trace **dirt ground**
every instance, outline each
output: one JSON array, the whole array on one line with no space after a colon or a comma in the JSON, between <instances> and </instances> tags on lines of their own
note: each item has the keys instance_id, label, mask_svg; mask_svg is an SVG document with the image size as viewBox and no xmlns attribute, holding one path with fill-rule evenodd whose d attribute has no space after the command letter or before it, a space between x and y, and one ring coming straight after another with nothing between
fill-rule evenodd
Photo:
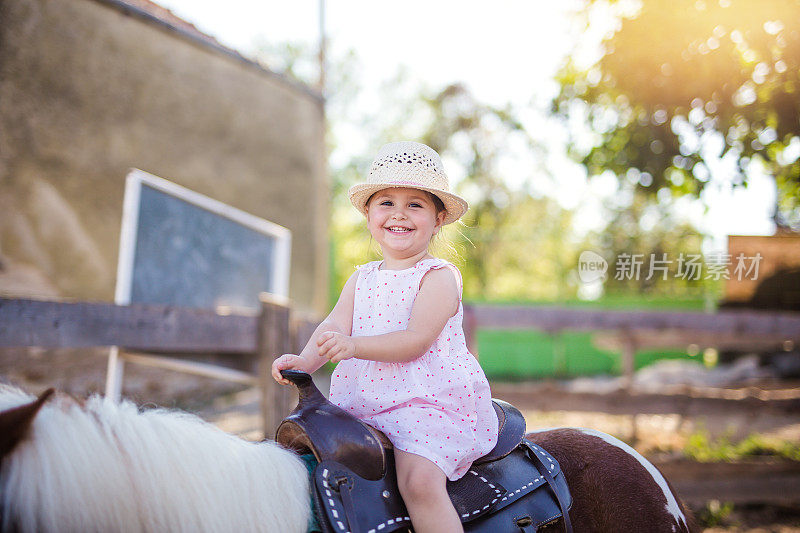
<instances>
[{"instance_id":1,"label":"dirt ground","mask_svg":"<svg viewBox=\"0 0 800 533\"><path fill-rule=\"evenodd\" d=\"M703 531L707 533L797 533L800 529L800 511L796 508L788 508L777 506L741 506L737 508L733 508L723 516L718 518L719 524L707 527ZM707 513L707 509L695 510L698 514Z\"/></svg>"},{"instance_id":2,"label":"dirt ground","mask_svg":"<svg viewBox=\"0 0 800 533\"><path fill-rule=\"evenodd\" d=\"M50 386L77 397L87 397L92 394L104 393L109 348L91 348L70 350L62 349L58 350L35 348L0 348L0 380L16 385L33 394L38 394ZM142 406L157 406L182 409L195 412L213 403L215 398L228 395L244 389L244 387L216 380L173 371L126 364L124 369L123 396Z\"/></svg>"}]
</instances>

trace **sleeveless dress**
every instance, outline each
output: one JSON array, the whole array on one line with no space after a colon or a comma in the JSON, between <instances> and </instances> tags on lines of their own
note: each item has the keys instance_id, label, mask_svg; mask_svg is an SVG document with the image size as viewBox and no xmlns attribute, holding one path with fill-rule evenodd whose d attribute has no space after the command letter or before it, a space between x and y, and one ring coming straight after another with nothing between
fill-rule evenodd
<instances>
[{"instance_id":1,"label":"sleeveless dress","mask_svg":"<svg viewBox=\"0 0 800 533\"><path fill-rule=\"evenodd\" d=\"M467 348L462 325L461 277L457 268L449 262L436 258L427 258L404 270L380 270L381 261L374 261L360 266L355 291L352 336L372 336L403 330L407 327L414 301L424 274L432 269L449 268L454 272L459 288L459 309L447 322L438 338L420 357L405 363L389 363L353 358L339 362L331 378L330 401L386 434L395 448L422 456L437 464L451 481L463 476L474 461L492 450L497 441L498 421L492 405L488 382L479 364Z\"/></svg>"}]
</instances>

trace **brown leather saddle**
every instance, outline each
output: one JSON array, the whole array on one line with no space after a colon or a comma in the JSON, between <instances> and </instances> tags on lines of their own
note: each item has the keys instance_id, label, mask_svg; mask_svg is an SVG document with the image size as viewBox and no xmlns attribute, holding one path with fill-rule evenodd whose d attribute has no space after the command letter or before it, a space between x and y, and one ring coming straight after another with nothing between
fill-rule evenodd
<instances>
[{"instance_id":1,"label":"brown leather saddle","mask_svg":"<svg viewBox=\"0 0 800 533\"><path fill-rule=\"evenodd\" d=\"M296 409L279 424L275 441L300 454L312 454L317 463L312 474L317 515L322 531L341 533L372 533L411 529L411 523L396 484L392 444L384 434L332 404L320 393L307 373L291 370L280 373L297 386L300 400ZM556 460L546 451L524 439L525 423L523 416L514 406L500 400L492 400L499 422L498 442L492 451L474 462L467 474L457 481L447 481L448 492L467 532L533 531L562 517L572 504L569 490Z\"/></svg>"}]
</instances>

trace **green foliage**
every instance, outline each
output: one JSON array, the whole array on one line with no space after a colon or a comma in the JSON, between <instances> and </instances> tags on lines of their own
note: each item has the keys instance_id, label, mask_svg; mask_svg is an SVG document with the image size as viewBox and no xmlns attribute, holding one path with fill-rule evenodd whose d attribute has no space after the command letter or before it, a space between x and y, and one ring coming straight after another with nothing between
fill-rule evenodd
<instances>
[{"instance_id":1,"label":"green foliage","mask_svg":"<svg viewBox=\"0 0 800 533\"><path fill-rule=\"evenodd\" d=\"M552 106L561 116L581 119L597 136L588 151L573 143L573 154L593 176L609 170L619 177L634 175L637 189L652 197L665 188L674 194L698 197L714 176L713 170L721 159L732 163L733 185L747 185L749 163L754 159L760 160L779 188L777 221L800 230L800 163L796 150L800 139L800 34L795 26L800 17L800 3L796 0L768 0L753 2L746 0L699 1L691 0L643 0L639 10L621 15L618 28L602 40L603 54L595 64L585 67L572 57L557 76L561 89ZM594 0L586 0L585 15L610 4Z\"/></svg>"},{"instance_id":2,"label":"green foliage","mask_svg":"<svg viewBox=\"0 0 800 533\"><path fill-rule=\"evenodd\" d=\"M501 170L501 162L509 156L509 146L522 146L525 152L538 151L511 109L497 109L477 101L462 85L451 85L438 92L417 91L413 97L395 98L391 91L386 95L392 99L384 126L375 134L373 152L383 143L400 138L418 139L436 149L444 159L455 190L470 201L470 210L462 221L447 227L433 243L432 252L455 263L463 272L465 297L498 298L554 299L575 297L576 285L570 275L585 244L573 236L571 214L550 198L536 198L527 192L525 180L534 177L549 179L541 170L522 167L520 182L514 185ZM333 242L333 286L340 290L356 265L379 257L379 249L370 241L362 216L353 209L346 197L346 191L353 183L361 181L369 160L361 158L334 172L334 193L331 233Z\"/></svg>"},{"instance_id":3,"label":"green foliage","mask_svg":"<svg viewBox=\"0 0 800 533\"><path fill-rule=\"evenodd\" d=\"M560 208L553 200L533 198L520 193L519 197L511 199L506 207L493 215L485 206L477 206L474 213L468 215L462 238L458 243L463 250L463 262L465 293L467 297L479 296L485 299L536 299L553 301L575 296L575 286L570 276L577 263L581 242L570 242L572 214Z\"/></svg>"},{"instance_id":4,"label":"green foliage","mask_svg":"<svg viewBox=\"0 0 800 533\"><path fill-rule=\"evenodd\" d=\"M353 52L330 60L326 106L332 195L331 201L329 302L332 307L355 266L380 257L378 246L370 240L362 215L352 208L346 194L352 184L361 181L374 153L385 142L401 139L417 139L428 144L441 153L456 191L468 199L471 209L461 222L448 226L433 243L432 252L457 264L463 273L466 299L521 301L577 301L579 282L576 275L577 258L583 250L594 250L609 258L622 251L650 253L654 251L699 251L700 236L689 226L670 219L668 202L654 206L640 200L609 207L614 217L605 232L578 237L573 229L576 214L563 208L552 198L531 195L531 182L557 184L540 162L546 160L546 153L530 136L518 118L518 109L492 107L476 99L463 85L454 84L437 91L422 87L402 70L382 90L379 116L367 116L359 105L359 63ZM262 43L259 54L271 67L307 83L316 82L314 50L307 46ZM635 291L647 298L661 294L685 297L706 290L704 284L673 282L616 283L610 279L606 290L615 295ZM339 153L343 138L355 128L369 141L357 155Z\"/></svg>"},{"instance_id":5,"label":"green foliage","mask_svg":"<svg viewBox=\"0 0 800 533\"><path fill-rule=\"evenodd\" d=\"M721 502L717 500L711 500L698 514L698 521L705 527L712 527L721 526L728 523L730 517L734 509L734 505L729 502Z\"/></svg>"},{"instance_id":6,"label":"green foliage","mask_svg":"<svg viewBox=\"0 0 800 533\"><path fill-rule=\"evenodd\" d=\"M624 180L620 187L629 189L631 200L629 204L609 207L611 217L603 232L595 237L596 251L609 260L609 275L604 285L605 293L620 293L627 292L641 296L651 294L690 296L700 294L713 294L719 290L719 280L707 279L702 249L703 235L690 224L676 217L673 203L669 194L661 194L659 201L653 202L644 194L634 189L630 181ZM629 256L640 255L643 262L638 276L618 276L612 263L624 254ZM687 264L696 259L700 261L697 276ZM667 272L659 271L663 266Z\"/></svg>"},{"instance_id":7,"label":"green foliage","mask_svg":"<svg viewBox=\"0 0 800 533\"><path fill-rule=\"evenodd\" d=\"M420 139L439 151L451 166L450 175L464 175L454 188L470 201L470 209L460 225L448 234L460 259L453 261L462 268L465 296L469 298L504 299L514 298L555 300L576 296L577 285L570 276L586 243L574 236L572 214L562 208L552 199L535 197L528 192L531 180L552 180L545 170L533 164L518 161L513 167L516 176L509 176L507 162L515 157L514 148L539 161L544 159L542 148L532 140L511 108L497 108L480 103L462 86L457 84L448 87L432 97L425 98L431 122Z\"/></svg>"},{"instance_id":8,"label":"green foliage","mask_svg":"<svg viewBox=\"0 0 800 533\"><path fill-rule=\"evenodd\" d=\"M715 440L711 438L707 430L702 428L691 434L683 453L690 458L702 462L726 462L740 460L748 457L759 456L775 456L800 461L800 444L784 440L766 437L755 433L736 443L731 440L730 433L724 435Z\"/></svg>"}]
</instances>

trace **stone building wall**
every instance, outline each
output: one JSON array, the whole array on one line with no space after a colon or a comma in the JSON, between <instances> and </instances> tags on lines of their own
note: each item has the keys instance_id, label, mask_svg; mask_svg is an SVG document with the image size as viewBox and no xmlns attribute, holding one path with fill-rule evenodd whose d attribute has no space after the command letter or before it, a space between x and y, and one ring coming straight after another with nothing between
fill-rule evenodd
<instances>
[{"instance_id":1,"label":"stone building wall","mask_svg":"<svg viewBox=\"0 0 800 533\"><path fill-rule=\"evenodd\" d=\"M139 168L293 230L290 295L299 309L321 313L326 307L328 194L324 141L324 112L322 98L310 89L268 71L213 43L213 39L171 26L119 0L0 0L0 295L57 297L104 300L113 299L125 176L131 167Z\"/></svg>"}]
</instances>

